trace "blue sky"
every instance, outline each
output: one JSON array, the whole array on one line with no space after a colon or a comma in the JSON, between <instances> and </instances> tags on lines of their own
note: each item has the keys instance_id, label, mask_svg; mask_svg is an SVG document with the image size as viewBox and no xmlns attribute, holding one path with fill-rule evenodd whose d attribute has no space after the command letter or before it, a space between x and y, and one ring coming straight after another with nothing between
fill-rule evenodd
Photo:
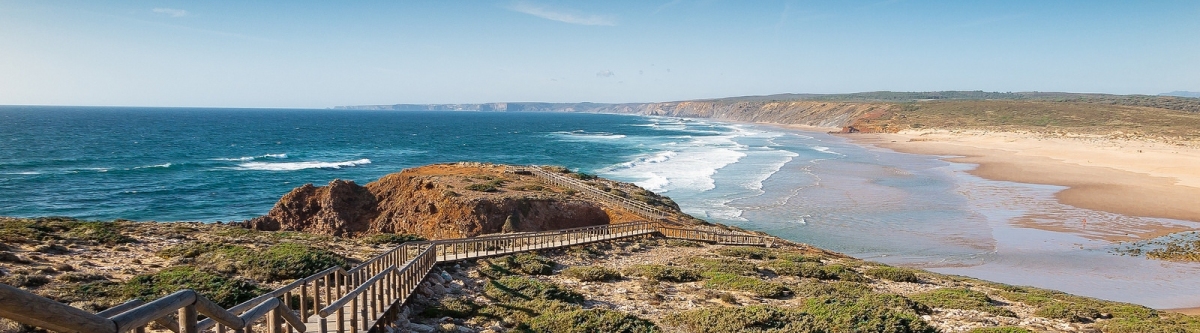
<instances>
[{"instance_id":1,"label":"blue sky","mask_svg":"<svg viewBox=\"0 0 1200 333\"><path fill-rule=\"evenodd\" d=\"M505 101L594 102L644 102L783 93L837 93L884 90L899 91L965 90L1098 92L1124 94L1154 94L1177 90L1200 91L1200 1L575 1L232 1L42 1L0 0L0 104L261 107L323 107L357 104L431 103L471 103Z\"/></svg>"}]
</instances>

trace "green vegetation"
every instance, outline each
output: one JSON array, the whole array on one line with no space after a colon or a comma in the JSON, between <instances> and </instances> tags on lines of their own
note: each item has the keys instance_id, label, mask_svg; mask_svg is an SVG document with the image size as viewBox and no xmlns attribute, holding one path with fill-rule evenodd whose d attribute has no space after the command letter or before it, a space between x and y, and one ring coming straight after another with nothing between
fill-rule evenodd
<instances>
[{"instance_id":1,"label":"green vegetation","mask_svg":"<svg viewBox=\"0 0 1200 333\"><path fill-rule=\"evenodd\" d=\"M758 278L737 275L726 273L715 273L708 279L704 285L707 288L722 290L739 291L750 292L757 296L762 297L776 298L789 295L791 292L788 288L778 283L768 282Z\"/></svg>"},{"instance_id":2,"label":"green vegetation","mask_svg":"<svg viewBox=\"0 0 1200 333\"><path fill-rule=\"evenodd\" d=\"M494 185L490 184L482 184L476 183L478 184L473 184L466 186L466 189L474 191L485 192L497 192L498 188Z\"/></svg>"},{"instance_id":3,"label":"green vegetation","mask_svg":"<svg viewBox=\"0 0 1200 333\"><path fill-rule=\"evenodd\" d=\"M634 276L649 279L654 281L675 282L691 282L700 280L701 274L694 270L685 268L653 264L651 265L635 265L625 268L624 273L628 276Z\"/></svg>"},{"instance_id":4,"label":"green vegetation","mask_svg":"<svg viewBox=\"0 0 1200 333\"><path fill-rule=\"evenodd\" d=\"M582 295L562 288L554 284L520 276L508 276L489 281L483 293L493 302L486 304L480 304L466 298L451 297L440 300L423 311L422 315L428 318L450 317L464 319L476 318L486 320L495 320L513 328L517 332L658 332L657 327L651 322L633 315L606 309L584 309L576 304L583 301Z\"/></svg>"},{"instance_id":5,"label":"green vegetation","mask_svg":"<svg viewBox=\"0 0 1200 333\"><path fill-rule=\"evenodd\" d=\"M871 121L871 127L900 129L922 127L958 129L968 128L1052 132L1063 130L1079 134L1111 135L1118 131L1127 135L1195 140L1200 139L1200 99L1175 99L1157 97L1144 101L1128 96L1114 96L1118 99L1067 98L1060 100L1041 100L1037 99L1020 101L982 100L926 101L902 104L878 119ZM1174 106L1164 102L1175 102L1189 100L1189 104ZM1154 107L1158 109L1147 109L1138 106Z\"/></svg>"},{"instance_id":6,"label":"green vegetation","mask_svg":"<svg viewBox=\"0 0 1200 333\"><path fill-rule=\"evenodd\" d=\"M772 261L767 264L767 268L780 275L794 276L805 278L813 278L825 280L864 281L865 279L856 272L842 265L825 265L815 262L798 262L778 259Z\"/></svg>"},{"instance_id":7,"label":"green vegetation","mask_svg":"<svg viewBox=\"0 0 1200 333\"><path fill-rule=\"evenodd\" d=\"M621 312L606 309L596 308L594 309L577 309L572 311L543 313L530 321L530 330L534 332L557 333L579 333L602 332L629 333L650 333L659 331L653 323L635 316Z\"/></svg>"},{"instance_id":8,"label":"green vegetation","mask_svg":"<svg viewBox=\"0 0 1200 333\"><path fill-rule=\"evenodd\" d=\"M497 274L496 276L501 276L517 274L536 275L549 275L553 273L553 269L557 264L553 261L545 257L532 253L522 253L520 254L506 256L486 261L489 266L486 273Z\"/></svg>"},{"instance_id":9,"label":"green vegetation","mask_svg":"<svg viewBox=\"0 0 1200 333\"><path fill-rule=\"evenodd\" d=\"M702 274L707 276L713 273L726 273L744 275L757 275L757 271L755 265L751 262L727 258L716 258L692 257L687 261L692 265L702 270Z\"/></svg>"},{"instance_id":10,"label":"green vegetation","mask_svg":"<svg viewBox=\"0 0 1200 333\"><path fill-rule=\"evenodd\" d=\"M490 281L485 289L484 294L491 298L504 302L508 302L537 299L556 300L572 303L577 303L582 302L583 296L576 292L564 289L554 284L540 281L531 278L518 276L508 276L502 278Z\"/></svg>"},{"instance_id":11,"label":"green vegetation","mask_svg":"<svg viewBox=\"0 0 1200 333\"><path fill-rule=\"evenodd\" d=\"M85 221L64 217L50 217L31 219L0 217L0 242L11 243L35 242L51 239L68 240L66 241L111 245L129 243L134 241L132 237L125 236L122 232L129 222L117 221L112 222L90 221Z\"/></svg>"},{"instance_id":12,"label":"green vegetation","mask_svg":"<svg viewBox=\"0 0 1200 333\"><path fill-rule=\"evenodd\" d=\"M922 281L920 279L917 275L915 270L904 268L885 266L868 269L865 273L866 275L876 278L899 282L907 282L918 283Z\"/></svg>"},{"instance_id":13,"label":"green vegetation","mask_svg":"<svg viewBox=\"0 0 1200 333\"><path fill-rule=\"evenodd\" d=\"M773 253L769 250L765 248L757 247L739 246L741 247L727 247L719 249L715 252L719 255L747 259L766 259L773 258Z\"/></svg>"},{"instance_id":14,"label":"green vegetation","mask_svg":"<svg viewBox=\"0 0 1200 333\"><path fill-rule=\"evenodd\" d=\"M566 269L561 272L562 275L581 281L592 282L610 281L622 278L618 271L602 266L574 266Z\"/></svg>"},{"instance_id":15,"label":"green vegetation","mask_svg":"<svg viewBox=\"0 0 1200 333\"><path fill-rule=\"evenodd\" d=\"M700 333L751 332L774 332L787 333L821 332L812 330L815 324L813 316L795 309L770 306L757 305L744 307L722 307L697 309L669 315L663 319L666 324L679 327L684 331Z\"/></svg>"},{"instance_id":16,"label":"green vegetation","mask_svg":"<svg viewBox=\"0 0 1200 333\"><path fill-rule=\"evenodd\" d=\"M363 241L368 244L379 245L398 245L406 242L415 241L423 241L428 240L423 237L417 235L407 234L382 233L380 234L375 234L365 238Z\"/></svg>"},{"instance_id":17,"label":"green vegetation","mask_svg":"<svg viewBox=\"0 0 1200 333\"><path fill-rule=\"evenodd\" d=\"M117 294L124 297L137 297L146 300L152 300L183 289L192 289L223 307L230 307L250 299L268 291L247 281L239 280L185 266L179 266L165 269L153 274L139 275L131 279L119 287ZM99 294L107 294L105 291Z\"/></svg>"},{"instance_id":18,"label":"green vegetation","mask_svg":"<svg viewBox=\"0 0 1200 333\"><path fill-rule=\"evenodd\" d=\"M704 308L670 315L664 318L664 322L690 332L772 332L805 333L830 332L892 332L897 333L920 332L937 332L934 328L921 321L915 311L904 308L902 302L897 302L898 297L894 296L890 298L866 298L860 301L845 301L832 299L810 300L802 308L791 308L761 305L742 307Z\"/></svg>"},{"instance_id":19,"label":"green vegetation","mask_svg":"<svg viewBox=\"0 0 1200 333\"><path fill-rule=\"evenodd\" d=\"M1200 262L1200 232L1185 232L1149 240L1127 243L1113 251L1121 254L1135 256L1145 255L1147 258L1172 261L1193 262Z\"/></svg>"},{"instance_id":20,"label":"green vegetation","mask_svg":"<svg viewBox=\"0 0 1200 333\"><path fill-rule=\"evenodd\" d=\"M311 275L334 266L347 266L347 259L330 251L294 242L282 242L261 250L253 250L244 246L209 242L193 242L168 248L157 253L160 257L167 258L181 257L186 258L194 258L197 267L216 272L227 274L242 274L259 281L270 282L301 278Z\"/></svg>"},{"instance_id":21,"label":"green vegetation","mask_svg":"<svg viewBox=\"0 0 1200 333\"><path fill-rule=\"evenodd\" d=\"M1016 317L1015 313L1007 309L991 305L993 300L984 293L964 288L943 288L910 296L911 299L931 307L972 310L984 312L999 316Z\"/></svg>"}]
</instances>

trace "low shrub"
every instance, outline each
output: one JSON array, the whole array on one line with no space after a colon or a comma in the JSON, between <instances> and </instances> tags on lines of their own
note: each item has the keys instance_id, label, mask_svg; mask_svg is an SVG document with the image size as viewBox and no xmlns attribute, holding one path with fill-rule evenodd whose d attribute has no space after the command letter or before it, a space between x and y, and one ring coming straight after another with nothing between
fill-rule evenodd
<instances>
[{"instance_id":1,"label":"low shrub","mask_svg":"<svg viewBox=\"0 0 1200 333\"><path fill-rule=\"evenodd\" d=\"M343 257L325 249L316 248L303 244L286 242L273 245L265 250L244 258L240 261L246 266L238 268L246 275L259 280L269 282L306 277L334 266L347 266L347 260Z\"/></svg>"},{"instance_id":2,"label":"low shrub","mask_svg":"<svg viewBox=\"0 0 1200 333\"><path fill-rule=\"evenodd\" d=\"M123 224L118 222L105 222L94 221L90 222L75 222L70 225L70 231L66 234L72 238L88 241L94 241L103 244L121 244L134 242L136 240L122 234Z\"/></svg>"},{"instance_id":3,"label":"low shrub","mask_svg":"<svg viewBox=\"0 0 1200 333\"><path fill-rule=\"evenodd\" d=\"M867 275L876 278L899 282L904 282L919 283L921 281L917 275L915 270L904 268L885 266L883 267L877 267L869 269L864 273Z\"/></svg>"},{"instance_id":4,"label":"low shrub","mask_svg":"<svg viewBox=\"0 0 1200 333\"><path fill-rule=\"evenodd\" d=\"M572 303L577 303L582 302L583 296L576 292L562 288L552 283L544 282L525 277L517 276L508 276L499 279L491 280L485 288L484 294L494 299L505 302L523 301L536 299L557 300Z\"/></svg>"},{"instance_id":5,"label":"low shrub","mask_svg":"<svg viewBox=\"0 0 1200 333\"><path fill-rule=\"evenodd\" d=\"M619 279L621 276L619 272L615 270L601 266L573 266L562 271L562 275L581 281L594 282L609 281Z\"/></svg>"},{"instance_id":6,"label":"low shrub","mask_svg":"<svg viewBox=\"0 0 1200 333\"><path fill-rule=\"evenodd\" d=\"M478 310L483 307L467 298L452 297L442 299L424 309L421 314L428 318L438 318L447 317L463 319L468 319L475 316Z\"/></svg>"},{"instance_id":7,"label":"low shrub","mask_svg":"<svg viewBox=\"0 0 1200 333\"><path fill-rule=\"evenodd\" d=\"M488 261L490 273L499 274L499 276L516 274L537 275L549 275L553 273L553 269L557 264L553 261L545 257L532 253L521 253L521 254L506 256Z\"/></svg>"},{"instance_id":8,"label":"low shrub","mask_svg":"<svg viewBox=\"0 0 1200 333\"><path fill-rule=\"evenodd\" d=\"M847 298L821 297L806 299L801 311L813 315L813 332L865 332L932 333L938 331L920 318L920 314L929 313L929 308L901 296L896 295L871 293L860 297Z\"/></svg>"},{"instance_id":9,"label":"low shrub","mask_svg":"<svg viewBox=\"0 0 1200 333\"><path fill-rule=\"evenodd\" d=\"M727 247L719 249L715 252L718 254L724 256L747 259L768 259L772 257L772 253L767 248L740 246L738 247Z\"/></svg>"},{"instance_id":10,"label":"low shrub","mask_svg":"<svg viewBox=\"0 0 1200 333\"><path fill-rule=\"evenodd\" d=\"M773 258L783 260L797 262L810 262L821 263L822 261L819 256L814 256L808 255L787 251L780 251L782 250L774 252Z\"/></svg>"},{"instance_id":11,"label":"low shrub","mask_svg":"<svg viewBox=\"0 0 1200 333\"><path fill-rule=\"evenodd\" d=\"M184 258L194 258L202 254L235 247L234 245L218 242L190 242L165 248L157 252L156 255L162 258L167 259L175 258L179 257Z\"/></svg>"},{"instance_id":12,"label":"low shrub","mask_svg":"<svg viewBox=\"0 0 1200 333\"><path fill-rule=\"evenodd\" d=\"M418 235L406 234L382 233L380 234L376 234L369 236L364 239L364 243L375 245L398 245L403 243L412 241L416 242L428 240Z\"/></svg>"},{"instance_id":13,"label":"low shrub","mask_svg":"<svg viewBox=\"0 0 1200 333\"><path fill-rule=\"evenodd\" d=\"M757 278L724 273L715 273L706 282L704 287L713 289L739 291L750 292L757 296L775 298L781 297L791 294L790 290L781 284L769 282Z\"/></svg>"},{"instance_id":14,"label":"low shrub","mask_svg":"<svg viewBox=\"0 0 1200 333\"><path fill-rule=\"evenodd\" d=\"M466 189L474 191L485 192L496 192L499 190L496 186L489 184L472 184L467 186L466 185Z\"/></svg>"},{"instance_id":15,"label":"low shrub","mask_svg":"<svg viewBox=\"0 0 1200 333\"><path fill-rule=\"evenodd\" d=\"M532 332L559 333L579 333L602 332L627 333L644 333L659 332L656 326L651 322L633 315L617 311L599 308L593 309L580 309L564 312L544 312L530 321L529 327Z\"/></svg>"},{"instance_id":16,"label":"low shrub","mask_svg":"<svg viewBox=\"0 0 1200 333\"><path fill-rule=\"evenodd\" d=\"M194 242L161 250L156 254L164 258L195 258L195 266L212 271L227 274L242 274L259 281L270 282L302 278L335 266L347 266L347 259L331 251L295 242L282 242L260 250L254 250L242 246L211 242Z\"/></svg>"},{"instance_id":17,"label":"low shrub","mask_svg":"<svg viewBox=\"0 0 1200 333\"><path fill-rule=\"evenodd\" d=\"M127 281L121 288L121 294L127 297L136 297L145 300L152 300L183 289L192 289L221 306L227 308L255 297L268 291L248 281L234 279L204 271L188 266L178 266L165 269L153 274L138 275Z\"/></svg>"},{"instance_id":18,"label":"low shrub","mask_svg":"<svg viewBox=\"0 0 1200 333\"><path fill-rule=\"evenodd\" d=\"M703 308L671 314L662 319L665 324L677 327L682 331L701 333L749 332L765 332L796 333L819 332L813 329L815 323L813 316L796 309L772 306L754 305L755 306Z\"/></svg>"},{"instance_id":19,"label":"low shrub","mask_svg":"<svg viewBox=\"0 0 1200 333\"><path fill-rule=\"evenodd\" d=\"M817 262L798 262L779 259L768 263L767 268L780 275L794 276L804 278L813 278L823 280L839 280L857 282L861 282L866 281L858 273L841 265L823 265Z\"/></svg>"},{"instance_id":20,"label":"low shrub","mask_svg":"<svg viewBox=\"0 0 1200 333\"><path fill-rule=\"evenodd\" d=\"M985 293L963 288L943 288L910 296L911 299L931 307L981 311L999 316L1012 317L1017 317L1011 310L991 305L992 301Z\"/></svg>"},{"instance_id":21,"label":"low shrub","mask_svg":"<svg viewBox=\"0 0 1200 333\"><path fill-rule=\"evenodd\" d=\"M648 265L636 265L625 268L625 274L629 276L636 276L656 281L673 282L691 282L700 280L701 274L695 270L679 267L652 264Z\"/></svg>"}]
</instances>

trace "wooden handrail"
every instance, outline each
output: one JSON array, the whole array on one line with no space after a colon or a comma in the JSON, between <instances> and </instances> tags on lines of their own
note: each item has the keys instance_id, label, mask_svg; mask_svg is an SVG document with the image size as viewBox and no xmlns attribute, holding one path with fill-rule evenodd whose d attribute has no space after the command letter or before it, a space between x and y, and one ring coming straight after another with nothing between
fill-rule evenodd
<instances>
[{"instance_id":1,"label":"wooden handrail","mask_svg":"<svg viewBox=\"0 0 1200 333\"><path fill-rule=\"evenodd\" d=\"M111 320L68 305L52 301L8 285L0 284L0 314L7 318L23 323L62 332L78 332L117 333L117 325Z\"/></svg>"}]
</instances>

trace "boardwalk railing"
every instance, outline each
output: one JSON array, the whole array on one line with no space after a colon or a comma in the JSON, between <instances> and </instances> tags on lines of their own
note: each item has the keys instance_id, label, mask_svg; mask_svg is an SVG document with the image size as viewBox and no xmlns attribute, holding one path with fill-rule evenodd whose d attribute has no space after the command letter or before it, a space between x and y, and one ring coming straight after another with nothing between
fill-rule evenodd
<instances>
[{"instance_id":1,"label":"boardwalk railing","mask_svg":"<svg viewBox=\"0 0 1200 333\"><path fill-rule=\"evenodd\" d=\"M143 332L148 324L153 322L174 332L191 333L214 330L218 332L246 332L254 328L262 328L270 332L349 332L374 331L394 321L401 308L437 263L448 262L637 237L660 237L739 245L772 246L772 237L693 227L669 226L659 222L635 222L557 230L431 241L405 242L348 270L332 267L227 309L222 308L192 290L183 290L148 303L134 300L99 313L93 314L0 283L0 317L61 332ZM208 318L197 322L197 314L202 314Z\"/></svg>"},{"instance_id":2,"label":"boardwalk railing","mask_svg":"<svg viewBox=\"0 0 1200 333\"><path fill-rule=\"evenodd\" d=\"M508 166L507 171L512 173L521 172L526 172L538 177L547 183L558 186L572 189L591 198L605 202L625 209L640 215L651 220L656 220L665 219L673 215L645 203L627 198L622 197L606 192L575 179L563 175L558 173L550 172L536 166L529 167L517 166Z\"/></svg>"}]
</instances>

